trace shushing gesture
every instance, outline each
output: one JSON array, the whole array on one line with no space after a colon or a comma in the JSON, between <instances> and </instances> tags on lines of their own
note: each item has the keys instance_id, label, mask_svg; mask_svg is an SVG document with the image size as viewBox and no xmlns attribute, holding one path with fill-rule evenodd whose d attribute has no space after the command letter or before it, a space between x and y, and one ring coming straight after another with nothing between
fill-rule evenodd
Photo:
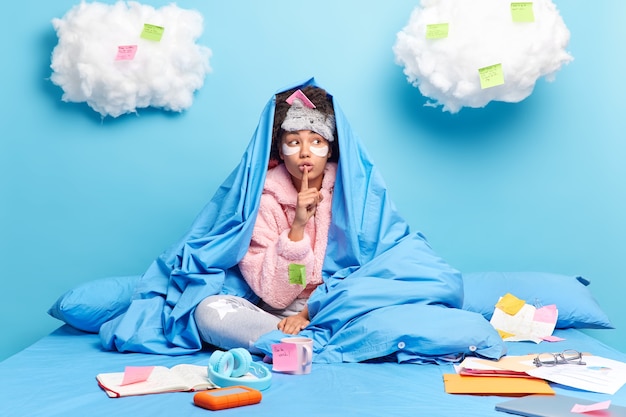
<instances>
[{"instance_id":1,"label":"shushing gesture","mask_svg":"<svg viewBox=\"0 0 626 417\"><path fill-rule=\"evenodd\" d=\"M308 174L311 167L309 166L304 166L302 174L301 187L297 197L295 216L289 235L290 239L295 241L303 239L304 233L304 229L309 219L315 215L317 206L323 199L322 194L314 187L309 188L308 179Z\"/></svg>"}]
</instances>

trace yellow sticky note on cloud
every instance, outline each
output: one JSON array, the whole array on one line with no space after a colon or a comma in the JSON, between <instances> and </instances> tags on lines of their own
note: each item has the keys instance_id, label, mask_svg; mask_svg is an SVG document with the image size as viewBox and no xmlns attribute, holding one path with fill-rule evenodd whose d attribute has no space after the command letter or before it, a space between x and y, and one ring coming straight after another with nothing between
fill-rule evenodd
<instances>
[{"instance_id":1,"label":"yellow sticky note on cloud","mask_svg":"<svg viewBox=\"0 0 626 417\"><path fill-rule=\"evenodd\" d=\"M145 23L143 29L143 30L140 36L141 38L153 41L159 42L163 35L164 31L163 27Z\"/></svg>"},{"instance_id":2,"label":"yellow sticky note on cloud","mask_svg":"<svg viewBox=\"0 0 626 417\"><path fill-rule=\"evenodd\" d=\"M481 88L484 89L504 84L504 78L503 69L501 64L496 64L485 67L478 69L480 80Z\"/></svg>"},{"instance_id":3,"label":"yellow sticky note on cloud","mask_svg":"<svg viewBox=\"0 0 626 417\"><path fill-rule=\"evenodd\" d=\"M449 25L448 23L440 23L436 24L430 24L426 26L426 39L440 39L448 37Z\"/></svg>"},{"instance_id":4,"label":"yellow sticky note on cloud","mask_svg":"<svg viewBox=\"0 0 626 417\"><path fill-rule=\"evenodd\" d=\"M499 299L495 307L510 315L514 315L518 313L526 303L525 301L518 298L509 293L508 293Z\"/></svg>"},{"instance_id":5,"label":"yellow sticky note on cloud","mask_svg":"<svg viewBox=\"0 0 626 417\"><path fill-rule=\"evenodd\" d=\"M533 9L533 2L512 2L510 5L512 20L514 22L522 22L520 23L529 22L534 22L535 20Z\"/></svg>"}]
</instances>

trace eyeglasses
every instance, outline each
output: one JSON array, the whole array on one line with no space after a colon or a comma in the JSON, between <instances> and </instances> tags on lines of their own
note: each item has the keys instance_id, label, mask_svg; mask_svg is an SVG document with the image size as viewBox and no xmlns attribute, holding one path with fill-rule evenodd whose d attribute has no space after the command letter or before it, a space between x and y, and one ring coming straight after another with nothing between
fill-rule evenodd
<instances>
[{"instance_id":1,"label":"eyeglasses","mask_svg":"<svg viewBox=\"0 0 626 417\"><path fill-rule=\"evenodd\" d=\"M543 353L539 354L534 358L533 362L536 367L547 366L555 366L561 364L566 364L585 365L586 363L582 361L582 353L575 350L568 349L560 353Z\"/></svg>"}]
</instances>

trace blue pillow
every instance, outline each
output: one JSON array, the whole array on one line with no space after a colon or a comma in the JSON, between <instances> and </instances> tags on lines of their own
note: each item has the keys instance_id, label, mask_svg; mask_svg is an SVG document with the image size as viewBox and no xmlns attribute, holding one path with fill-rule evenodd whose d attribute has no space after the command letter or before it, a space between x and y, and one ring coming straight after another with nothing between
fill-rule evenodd
<instances>
[{"instance_id":1,"label":"blue pillow","mask_svg":"<svg viewBox=\"0 0 626 417\"><path fill-rule=\"evenodd\" d=\"M86 282L68 291L58 298L48 311L49 315L62 321L82 331L98 333L101 325L123 313L128 309L136 286L142 275L134 275L132 276L108 277ZM237 268L231 268L226 274L222 292L243 297L254 303L258 299L244 280Z\"/></svg>"},{"instance_id":2,"label":"blue pillow","mask_svg":"<svg viewBox=\"0 0 626 417\"><path fill-rule=\"evenodd\" d=\"M111 277L94 280L82 284L60 296L48 311L49 315L62 321L82 331L97 333L103 323L121 314L129 307L134 290L140 276Z\"/></svg>"},{"instance_id":3,"label":"blue pillow","mask_svg":"<svg viewBox=\"0 0 626 417\"><path fill-rule=\"evenodd\" d=\"M589 281L584 278L543 272L479 272L463 274L464 298L463 309L482 314L486 319L490 320L498 299L508 292L532 305L541 306L556 304L558 311L558 317L556 328L613 329L608 317L595 300L588 289Z\"/></svg>"}]
</instances>

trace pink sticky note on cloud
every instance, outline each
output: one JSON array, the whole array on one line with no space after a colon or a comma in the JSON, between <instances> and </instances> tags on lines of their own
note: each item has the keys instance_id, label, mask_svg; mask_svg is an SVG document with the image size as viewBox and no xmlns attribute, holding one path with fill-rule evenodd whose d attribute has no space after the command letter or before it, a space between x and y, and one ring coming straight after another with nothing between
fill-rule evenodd
<instances>
[{"instance_id":1,"label":"pink sticky note on cloud","mask_svg":"<svg viewBox=\"0 0 626 417\"><path fill-rule=\"evenodd\" d=\"M611 401L607 399L607 401L600 402L588 405L575 404L571 410L572 413L585 413L606 410L610 407Z\"/></svg>"},{"instance_id":2,"label":"pink sticky note on cloud","mask_svg":"<svg viewBox=\"0 0 626 417\"><path fill-rule=\"evenodd\" d=\"M280 343L272 345L273 364L272 369L279 372L288 372L297 370L299 366L298 361L298 345L294 343Z\"/></svg>"},{"instance_id":3,"label":"pink sticky note on cloud","mask_svg":"<svg viewBox=\"0 0 626 417\"><path fill-rule=\"evenodd\" d=\"M137 45L121 45L119 46L118 47L118 51L116 57L116 61L129 60L133 60L137 51Z\"/></svg>"},{"instance_id":4,"label":"pink sticky note on cloud","mask_svg":"<svg viewBox=\"0 0 626 417\"><path fill-rule=\"evenodd\" d=\"M534 315L534 321L549 323L556 323L558 316L558 311L555 304L551 304L553 305L549 305L539 308L537 308Z\"/></svg>"},{"instance_id":5,"label":"pink sticky note on cloud","mask_svg":"<svg viewBox=\"0 0 626 417\"><path fill-rule=\"evenodd\" d=\"M127 385L147 381L155 366L126 366L125 369L123 379L121 385Z\"/></svg>"}]
</instances>

